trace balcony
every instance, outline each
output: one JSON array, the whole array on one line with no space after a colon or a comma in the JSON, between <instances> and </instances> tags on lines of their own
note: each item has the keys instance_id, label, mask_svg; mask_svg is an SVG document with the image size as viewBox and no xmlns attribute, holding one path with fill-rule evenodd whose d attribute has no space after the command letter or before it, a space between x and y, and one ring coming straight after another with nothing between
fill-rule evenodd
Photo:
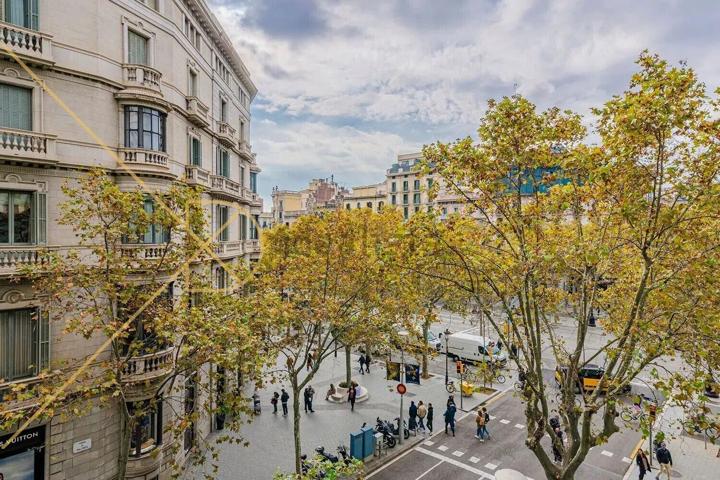
<instances>
[{"instance_id":1,"label":"balcony","mask_svg":"<svg viewBox=\"0 0 720 480\"><path fill-rule=\"evenodd\" d=\"M8 49L28 63L44 66L49 66L54 65L52 50L52 36L4 22L0 22L0 52L5 56L13 57L5 50Z\"/></svg>"},{"instance_id":2,"label":"balcony","mask_svg":"<svg viewBox=\"0 0 720 480\"><path fill-rule=\"evenodd\" d=\"M208 113L208 107L195 96L186 96L187 108L187 112L188 120L194 124L202 128L209 126Z\"/></svg>"},{"instance_id":3,"label":"balcony","mask_svg":"<svg viewBox=\"0 0 720 480\"><path fill-rule=\"evenodd\" d=\"M218 139L225 147L232 148L236 146L236 130L228 123L224 121L219 121L217 128L218 135Z\"/></svg>"},{"instance_id":4,"label":"balcony","mask_svg":"<svg viewBox=\"0 0 720 480\"><path fill-rule=\"evenodd\" d=\"M144 382L164 377L171 372L174 366L174 359L175 347L170 347L153 353L131 357L126 360L123 369L122 383L137 383Z\"/></svg>"},{"instance_id":5,"label":"balcony","mask_svg":"<svg viewBox=\"0 0 720 480\"><path fill-rule=\"evenodd\" d=\"M29 266L41 266L46 264L48 259L47 256L48 247L36 245L38 246L6 246L0 247L0 277L7 276L14 276L22 267Z\"/></svg>"},{"instance_id":6,"label":"balcony","mask_svg":"<svg viewBox=\"0 0 720 480\"><path fill-rule=\"evenodd\" d=\"M185 165L185 177L186 182L190 185L205 187L206 188L210 186L210 176L209 172L196 165Z\"/></svg>"},{"instance_id":7,"label":"balcony","mask_svg":"<svg viewBox=\"0 0 720 480\"><path fill-rule=\"evenodd\" d=\"M231 200L236 200L241 198L241 188L239 183L222 176L216 175L211 175L211 193L222 196L230 197Z\"/></svg>"},{"instance_id":8,"label":"balcony","mask_svg":"<svg viewBox=\"0 0 720 480\"><path fill-rule=\"evenodd\" d=\"M248 201L251 205L256 206L262 206L263 201L259 194L256 193L247 188L243 188L243 198Z\"/></svg>"},{"instance_id":9,"label":"balcony","mask_svg":"<svg viewBox=\"0 0 720 480\"><path fill-rule=\"evenodd\" d=\"M163 98L161 86L162 73L146 65L126 64L122 64L122 81L124 88L115 94L116 100L131 100L129 101L143 100L157 105L168 111L171 107Z\"/></svg>"},{"instance_id":10,"label":"balcony","mask_svg":"<svg viewBox=\"0 0 720 480\"><path fill-rule=\"evenodd\" d=\"M259 240L255 239L257 240L246 240L245 243L244 248L246 253L260 253L260 244Z\"/></svg>"},{"instance_id":11,"label":"balcony","mask_svg":"<svg viewBox=\"0 0 720 480\"><path fill-rule=\"evenodd\" d=\"M240 140L238 145L239 153L252 164L255 160L252 151L251 146L246 140Z\"/></svg>"},{"instance_id":12,"label":"balcony","mask_svg":"<svg viewBox=\"0 0 720 480\"><path fill-rule=\"evenodd\" d=\"M169 175L170 171L168 163L168 154L164 152L137 148L120 148L118 151L120 159L124 164L118 165L118 169L129 169L138 173L160 173Z\"/></svg>"},{"instance_id":13,"label":"balcony","mask_svg":"<svg viewBox=\"0 0 720 480\"><path fill-rule=\"evenodd\" d=\"M37 132L4 128L0 128L0 156L7 158L11 158L21 160L30 160L45 163L49 162L56 163L56 136Z\"/></svg>"},{"instance_id":14,"label":"balcony","mask_svg":"<svg viewBox=\"0 0 720 480\"><path fill-rule=\"evenodd\" d=\"M216 255L221 258L228 258L238 256L243 254L243 241L222 241L215 244L213 248Z\"/></svg>"},{"instance_id":15,"label":"balcony","mask_svg":"<svg viewBox=\"0 0 720 480\"><path fill-rule=\"evenodd\" d=\"M165 445L159 445L161 446L156 446L140 456L129 456L127 462L126 478L157 478L161 466L162 466L164 458L164 449Z\"/></svg>"},{"instance_id":16,"label":"balcony","mask_svg":"<svg viewBox=\"0 0 720 480\"><path fill-rule=\"evenodd\" d=\"M141 260L157 260L162 258L166 251L166 244L134 244L128 243L121 246L121 252L124 257Z\"/></svg>"}]
</instances>

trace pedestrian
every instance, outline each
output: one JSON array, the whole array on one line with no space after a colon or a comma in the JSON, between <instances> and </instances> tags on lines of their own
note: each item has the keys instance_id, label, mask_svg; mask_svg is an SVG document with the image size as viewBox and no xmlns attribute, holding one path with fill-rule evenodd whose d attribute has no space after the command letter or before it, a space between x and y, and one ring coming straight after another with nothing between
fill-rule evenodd
<instances>
[{"instance_id":1,"label":"pedestrian","mask_svg":"<svg viewBox=\"0 0 720 480\"><path fill-rule=\"evenodd\" d=\"M361 374L364 374L365 372L365 357L364 353L361 352L359 359L359 370Z\"/></svg>"},{"instance_id":2,"label":"pedestrian","mask_svg":"<svg viewBox=\"0 0 720 480\"><path fill-rule=\"evenodd\" d=\"M312 370L313 366L313 356L308 354L306 366L307 371L308 371Z\"/></svg>"},{"instance_id":3,"label":"pedestrian","mask_svg":"<svg viewBox=\"0 0 720 480\"><path fill-rule=\"evenodd\" d=\"M447 401L446 407L449 407L451 403L452 404L455 405L454 395L450 394Z\"/></svg>"},{"instance_id":4,"label":"pedestrian","mask_svg":"<svg viewBox=\"0 0 720 480\"><path fill-rule=\"evenodd\" d=\"M311 385L307 386L304 391L304 405L305 413L309 411L314 414L314 411L312 407L312 403L315 392Z\"/></svg>"},{"instance_id":5,"label":"pedestrian","mask_svg":"<svg viewBox=\"0 0 720 480\"><path fill-rule=\"evenodd\" d=\"M453 437L455 436L455 421L456 407L454 401L452 402L448 401L448 405L446 411L444 412L445 428L445 433L448 434L448 426L451 429Z\"/></svg>"},{"instance_id":6,"label":"pedestrian","mask_svg":"<svg viewBox=\"0 0 720 480\"><path fill-rule=\"evenodd\" d=\"M427 427L430 433L432 434L433 428L432 421L433 423L434 409L431 402L430 404L429 402L427 409Z\"/></svg>"},{"instance_id":7,"label":"pedestrian","mask_svg":"<svg viewBox=\"0 0 720 480\"><path fill-rule=\"evenodd\" d=\"M365 359L366 373L370 374L370 369L371 357L369 352L365 355Z\"/></svg>"},{"instance_id":8,"label":"pedestrian","mask_svg":"<svg viewBox=\"0 0 720 480\"><path fill-rule=\"evenodd\" d=\"M409 430L414 431L418 430L417 429L417 407L414 402L412 400L409 409Z\"/></svg>"},{"instance_id":9,"label":"pedestrian","mask_svg":"<svg viewBox=\"0 0 720 480\"><path fill-rule=\"evenodd\" d=\"M482 409L478 409L477 414L475 419L476 423L476 433L475 438L481 440L479 441L484 442L484 434L485 418Z\"/></svg>"},{"instance_id":10,"label":"pedestrian","mask_svg":"<svg viewBox=\"0 0 720 480\"><path fill-rule=\"evenodd\" d=\"M490 417L488 412L487 411L486 407L482 407L482 411L484 419L483 429L483 434L484 438L490 438L490 435L487 426L490 420Z\"/></svg>"},{"instance_id":11,"label":"pedestrian","mask_svg":"<svg viewBox=\"0 0 720 480\"><path fill-rule=\"evenodd\" d=\"M514 344L515 343L511 344L511 357L512 359L516 359L518 354L518 350L516 345Z\"/></svg>"},{"instance_id":12,"label":"pedestrian","mask_svg":"<svg viewBox=\"0 0 720 480\"><path fill-rule=\"evenodd\" d=\"M330 384L330 386L326 394L326 401L330 400L329 399L329 397L334 396L336 393L336 389L333 384Z\"/></svg>"},{"instance_id":13,"label":"pedestrian","mask_svg":"<svg viewBox=\"0 0 720 480\"><path fill-rule=\"evenodd\" d=\"M670 480L671 476L671 468L673 463L671 453L663 442L660 447L656 453L656 457L660 466L659 472L656 476L656 480L658 480L663 473L667 474L667 479Z\"/></svg>"},{"instance_id":14,"label":"pedestrian","mask_svg":"<svg viewBox=\"0 0 720 480\"><path fill-rule=\"evenodd\" d=\"M349 388L348 393L348 400L351 404L351 411L354 411L354 407L356 399L356 393L357 395L355 384L356 383L352 382Z\"/></svg>"},{"instance_id":15,"label":"pedestrian","mask_svg":"<svg viewBox=\"0 0 720 480\"><path fill-rule=\"evenodd\" d=\"M423 401L419 401L418 404L417 410L418 424L418 428L422 430L424 435L426 432L426 428L424 422L425 418L427 415L427 408L424 404Z\"/></svg>"},{"instance_id":16,"label":"pedestrian","mask_svg":"<svg viewBox=\"0 0 720 480\"><path fill-rule=\"evenodd\" d=\"M273 406L273 414L277 414L278 408L279 394L276 390L272 395L271 403Z\"/></svg>"},{"instance_id":17,"label":"pedestrian","mask_svg":"<svg viewBox=\"0 0 720 480\"><path fill-rule=\"evenodd\" d=\"M284 387L281 391L282 392L280 398L282 406L283 414L283 416L287 416L288 412L288 406L289 394L285 391Z\"/></svg>"},{"instance_id":18,"label":"pedestrian","mask_svg":"<svg viewBox=\"0 0 720 480\"><path fill-rule=\"evenodd\" d=\"M552 449L554 456L554 463L562 463L562 454L560 450L557 446L554 440L552 444ZM558 440L561 445L563 444L563 435L561 430L558 426L554 430L555 435L557 436Z\"/></svg>"},{"instance_id":19,"label":"pedestrian","mask_svg":"<svg viewBox=\"0 0 720 480\"><path fill-rule=\"evenodd\" d=\"M649 472L651 469L648 456L643 449L639 449L636 456L636 462L639 468L639 480L643 480L647 472Z\"/></svg>"}]
</instances>

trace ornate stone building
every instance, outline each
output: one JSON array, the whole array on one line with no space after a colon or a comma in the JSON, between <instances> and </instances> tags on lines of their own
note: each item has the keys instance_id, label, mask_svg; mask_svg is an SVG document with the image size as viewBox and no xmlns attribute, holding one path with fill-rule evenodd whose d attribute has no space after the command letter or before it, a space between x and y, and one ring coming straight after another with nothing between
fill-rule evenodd
<instances>
[{"instance_id":1,"label":"ornate stone building","mask_svg":"<svg viewBox=\"0 0 720 480\"><path fill-rule=\"evenodd\" d=\"M231 219L228 230L221 234L214 252L225 262L251 262L259 257L257 218L263 207L255 186L259 169L249 141L250 105L257 91L243 62L204 0L5 0L0 3L0 271L0 391L18 382L32 382L41 368L93 350L102 342L65 336L53 313L38 315L38 296L29 283L9 281L23 265L37 263L41 249L70 250L76 246L72 230L57 223L63 183L74 182L94 166L110 172L124 190L137 187L134 179L102 145L109 146L149 189L161 192L175 181L201 186L212 229ZM0 470L6 479L23 472L19 478L84 480L115 478L118 444L118 414L107 408L96 408L83 417L55 420L26 429L6 450L0 450ZM170 407L145 419L128 464L127 478L149 480L167 478L163 424L170 420ZM142 361L154 365L152 371L137 374L159 377L172 357L167 350ZM150 232L130 247L152 257L153 245L162 241ZM207 434L215 427L209 418L194 425L190 437ZM14 61L8 49L29 65L32 75ZM186 394L186 405L193 402L191 388ZM12 432L0 432L2 444ZM218 269L218 283L228 281ZM71 116L63 109L61 102L78 117Z\"/></svg>"}]
</instances>

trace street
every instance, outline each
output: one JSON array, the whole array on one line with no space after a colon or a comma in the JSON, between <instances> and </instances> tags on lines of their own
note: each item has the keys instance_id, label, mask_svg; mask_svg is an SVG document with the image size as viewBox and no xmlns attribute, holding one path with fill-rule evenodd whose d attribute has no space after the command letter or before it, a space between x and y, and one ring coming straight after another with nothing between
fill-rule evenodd
<instances>
[{"instance_id":1,"label":"street","mask_svg":"<svg viewBox=\"0 0 720 480\"><path fill-rule=\"evenodd\" d=\"M446 435L440 427L437 433L404 455L368 476L374 480L443 480L448 478L457 479L494 479L494 472L499 469L508 468L520 471L530 479L540 479L545 478L539 463L532 452L524 446L526 430L522 403L509 390L487 404L491 419L488 428L492 437L483 443L474 438L475 432L474 412L470 412L461 418L456 427L456 436ZM630 430L624 430L612 436L607 444L593 448L575 477L590 480L621 480L631 462L631 456L640 438L640 434Z\"/></svg>"}]
</instances>

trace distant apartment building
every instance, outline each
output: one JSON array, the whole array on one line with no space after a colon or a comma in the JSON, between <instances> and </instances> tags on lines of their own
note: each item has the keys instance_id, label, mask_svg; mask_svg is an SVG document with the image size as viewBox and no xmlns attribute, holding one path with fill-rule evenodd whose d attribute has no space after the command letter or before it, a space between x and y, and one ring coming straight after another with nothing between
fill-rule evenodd
<instances>
[{"instance_id":1,"label":"distant apartment building","mask_svg":"<svg viewBox=\"0 0 720 480\"><path fill-rule=\"evenodd\" d=\"M332 211L342 207L344 197L349 193L347 189L337 184L332 177L328 179L312 179L307 188L299 191L281 190L277 187L273 188L272 197L273 205L272 210L273 224L292 225L300 216L311 214L319 214L326 211Z\"/></svg>"},{"instance_id":2,"label":"distant apartment building","mask_svg":"<svg viewBox=\"0 0 720 480\"><path fill-rule=\"evenodd\" d=\"M249 143L250 104L257 91L248 70L204 0L5 0L0 3L0 247L0 393L14 384L36 382L41 369L93 351L100 342L63 334L63 326L54 311L39 315L39 295L25 279L11 280L23 265L38 263L43 249L70 250L78 243L69 226L58 224L59 206L64 200L61 185L74 182L94 166L111 174L121 189L136 189L136 180L43 89L51 89L123 160L125 165L153 191L162 192L175 181L200 187L207 206L208 223L218 236L215 253L226 263L250 262L259 258L258 221L263 202L257 193L257 176L260 171ZM117 479L119 413L102 406L79 416L55 417L49 423L33 424L0 454L0 472L23 472L21 476L5 473L5 479L64 480ZM168 439L164 428L173 418L172 408L162 408L163 399L156 410L142 418L133 438L126 479L153 480L171 478L167 468L170 442L180 442L179 462L192 450L195 439L221 427L210 418L202 418L186 429L185 439ZM136 361L153 366L150 374L139 369L137 382L162 382L174 354L172 347ZM163 242L160 233L152 230L127 248L152 256L153 245ZM10 49L31 67L39 82L13 61L5 49ZM184 397L185 409L195 405L195 389L186 387ZM220 289L228 281L218 265L212 264ZM147 402L140 389L128 402ZM14 432L0 432L1 444ZM230 227L218 233L218 227L228 221ZM1 400L0 408L12 408Z\"/></svg>"},{"instance_id":3,"label":"distant apartment building","mask_svg":"<svg viewBox=\"0 0 720 480\"><path fill-rule=\"evenodd\" d=\"M344 197L345 208L349 210L352 209L369 208L376 212L380 212L387 202L386 184L384 183L353 187L351 192Z\"/></svg>"}]
</instances>

